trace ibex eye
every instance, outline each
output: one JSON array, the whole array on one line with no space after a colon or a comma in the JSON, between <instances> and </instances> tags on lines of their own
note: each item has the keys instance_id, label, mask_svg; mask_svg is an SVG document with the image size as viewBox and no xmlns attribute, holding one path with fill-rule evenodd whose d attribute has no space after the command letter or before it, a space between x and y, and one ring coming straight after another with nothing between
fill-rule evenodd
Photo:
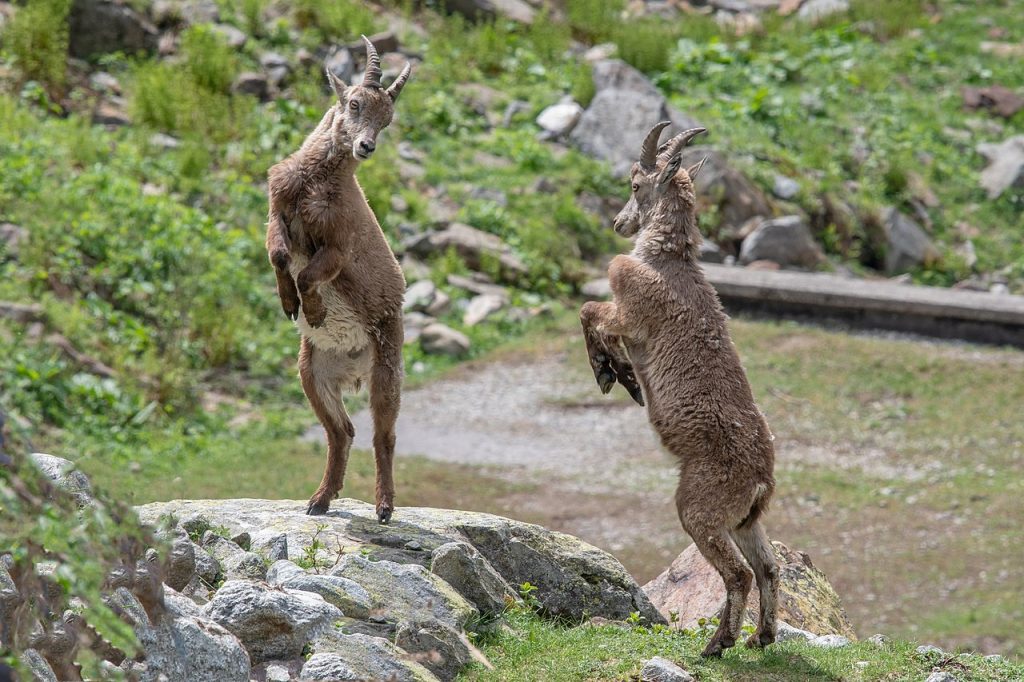
<instances>
[{"instance_id":1,"label":"ibex eye","mask_svg":"<svg viewBox=\"0 0 1024 682\"><path fill-rule=\"evenodd\" d=\"M353 110L354 111L358 111L359 109L359 104L357 101L353 100L349 102L349 108Z\"/></svg>"},{"instance_id":2,"label":"ibex eye","mask_svg":"<svg viewBox=\"0 0 1024 682\"><path fill-rule=\"evenodd\" d=\"M632 186L632 190L634 193L638 191L639 187L638 183L633 183Z\"/></svg>"}]
</instances>

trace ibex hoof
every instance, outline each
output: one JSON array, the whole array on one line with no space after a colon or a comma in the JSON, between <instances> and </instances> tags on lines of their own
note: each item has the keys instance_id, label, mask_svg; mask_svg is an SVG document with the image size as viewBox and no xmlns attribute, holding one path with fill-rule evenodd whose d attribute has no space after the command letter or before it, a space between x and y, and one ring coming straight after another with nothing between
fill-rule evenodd
<instances>
[{"instance_id":1,"label":"ibex hoof","mask_svg":"<svg viewBox=\"0 0 1024 682\"><path fill-rule=\"evenodd\" d=\"M763 648L775 642L776 638L774 634L766 632L755 632L745 642L746 647L751 648Z\"/></svg>"},{"instance_id":2,"label":"ibex hoof","mask_svg":"<svg viewBox=\"0 0 1024 682\"><path fill-rule=\"evenodd\" d=\"M721 658L723 655L723 649L721 645L718 641L712 640L701 653L701 657L706 658Z\"/></svg>"},{"instance_id":3,"label":"ibex hoof","mask_svg":"<svg viewBox=\"0 0 1024 682\"><path fill-rule=\"evenodd\" d=\"M378 510L377 514L378 516L378 520L381 525L386 525L390 523L393 513L393 509L390 507L383 507Z\"/></svg>"},{"instance_id":4,"label":"ibex hoof","mask_svg":"<svg viewBox=\"0 0 1024 682\"><path fill-rule=\"evenodd\" d=\"M306 514L312 516L317 516L326 514L329 508L329 501L325 502L311 500L306 510Z\"/></svg>"},{"instance_id":5,"label":"ibex hoof","mask_svg":"<svg viewBox=\"0 0 1024 682\"><path fill-rule=\"evenodd\" d=\"M607 394L616 383L616 376L608 366L602 366L595 374L598 385L603 394Z\"/></svg>"},{"instance_id":6,"label":"ibex hoof","mask_svg":"<svg viewBox=\"0 0 1024 682\"><path fill-rule=\"evenodd\" d=\"M637 404L641 406L645 406L641 388L637 385L626 385L627 390L632 398Z\"/></svg>"}]
</instances>

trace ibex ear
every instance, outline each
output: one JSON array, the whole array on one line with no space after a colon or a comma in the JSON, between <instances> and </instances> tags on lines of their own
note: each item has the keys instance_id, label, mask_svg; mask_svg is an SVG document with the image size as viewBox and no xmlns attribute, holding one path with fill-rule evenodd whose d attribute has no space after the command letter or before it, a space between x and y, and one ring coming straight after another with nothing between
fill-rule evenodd
<instances>
[{"instance_id":1,"label":"ibex ear","mask_svg":"<svg viewBox=\"0 0 1024 682\"><path fill-rule=\"evenodd\" d=\"M709 157L705 156L699 162L695 164L690 166L687 170L687 172L692 182L697 176L707 161Z\"/></svg>"},{"instance_id":2,"label":"ibex ear","mask_svg":"<svg viewBox=\"0 0 1024 682\"><path fill-rule=\"evenodd\" d=\"M681 155L675 154L667 161L657 180L657 187L659 191L663 190L667 185L670 180L674 177L681 167Z\"/></svg>"},{"instance_id":3,"label":"ibex ear","mask_svg":"<svg viewBox=\"0 0 1024 682\"><path fill-rule=\"evenodd\" d=\"M326 67L325 69L328 80L332 88L336 94L340 102L345 103L347 99L347 92L348 86L339 78L333 73L329 67Z\"/></svg>"}]
</instances>

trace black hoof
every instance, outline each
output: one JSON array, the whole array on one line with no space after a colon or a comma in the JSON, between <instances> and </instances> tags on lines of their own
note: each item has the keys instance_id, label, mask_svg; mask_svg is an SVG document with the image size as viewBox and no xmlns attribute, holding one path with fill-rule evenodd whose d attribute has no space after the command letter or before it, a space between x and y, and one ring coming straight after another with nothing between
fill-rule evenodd
<instances>
[{"instance_id":1,"label":"black hoof","mask_svg":"<svg viewBox=\"0 0 1024 682\"><path fill-rule=\"evenodd\" d=\"M707 645L700 655L704 658L722 658L723 654L723 649L719 643L713 641Z\"/></svg>"},{"instance_id":2,"label":"black hoof","mask_svg":"<svg viewBox=\"0 0 1024 682\"><path fill-rule=\"evenodd\" d=\"M632 398L637 404L641 406L645 406L641 388L637 385L626 385L627 390Z\"/></svg>"},{"instance_id":3,"label":"black hoof","mask_svg":"<svg viewBox=\"0 0 1024 682\"><path fill-rule=\"evenodd\" d=\"M329 508L329 502L315 502L311 501L307 507L306 514L312 516L317 516L326 514Z\"/></svg>"},{"instance_id":4,"label":"black hoof","mask_svg":"<svg viewBox=\"0 0 1024 682\"><path fill-rule=\"evenodd\" d=\"M378 511L378 520L381 525L386 525L390 523L393 514L393 510L389 508L385 508L385 509Z\"/></svg>"}]
</instances>

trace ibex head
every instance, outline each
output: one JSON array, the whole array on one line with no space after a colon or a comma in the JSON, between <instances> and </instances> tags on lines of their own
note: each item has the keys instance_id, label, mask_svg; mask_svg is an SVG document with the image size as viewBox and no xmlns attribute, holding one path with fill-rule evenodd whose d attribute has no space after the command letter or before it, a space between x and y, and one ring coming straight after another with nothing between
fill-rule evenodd
<instances>
[{"instance_id":1,"label":"ibex head","mask_svg":"<svg viewBox=\"0 0 1024 682\"><path fill-rule=\"evenodd\" d=\"M671 188L675 178L681 167L681 151L696 135L706 132L706 128L693 128L680 133L658 148L658 141L662 132L670 123L665 121L655 125L647 135L643 143L639 161L633 164L631 171L631 195L628 202L615 218L613 225L616 232L622 236L630 237L636 234L647 217ZM694 179L703 165L704 160L685 170L689 180Z\"/></svg>"},{"instance_id":2,"label":"ibex head","mask_svg":"<svg viewBox=\"0 0 1024 682\"><path fill-rule=\"evenodd\" d=\"M353 156L359 160L369 159L375 149L377 135L392 122L394 105L410 75L411 65L407 63L392 84L385 89L381 82L382 73L378 53L370 40L362 36L366 46L367 62L362 82L348 86L327 68L327 76L339 100L340 118L335 118L335 133L351 142Z\"/></svg>"}]
</instances>

